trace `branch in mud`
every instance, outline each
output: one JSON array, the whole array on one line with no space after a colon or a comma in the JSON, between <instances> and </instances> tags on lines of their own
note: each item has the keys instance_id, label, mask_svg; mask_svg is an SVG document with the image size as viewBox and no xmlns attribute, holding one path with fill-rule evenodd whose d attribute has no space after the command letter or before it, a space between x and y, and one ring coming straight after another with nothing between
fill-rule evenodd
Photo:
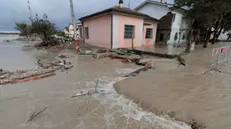
<instances>
[{"instance_id":1,"label":"branch in mud","mask_svg":"<svg viewBox=\"0 0 231 129\"><path fill-rule=\"evenodd\" d=\"M42 111L36 112L36 111L32 113L29 119L26 123L33 121L36 117L45 111L48 107L46 107L41 110Z\"/></svg>"},{"instance_id":2,"label":"branch in mud","mask_svg":"<svg viewBox=\"0 0 231 129\"><path fill-rule=\"evenodd\" d=\"M149 66L146 66L142 67L134 71L135 72L129 73L129 74L124 76L124 77L128 77L135 76L142 71L148 71L146 70L151 69L153 68Z\"/></svg>"}]
</instances>

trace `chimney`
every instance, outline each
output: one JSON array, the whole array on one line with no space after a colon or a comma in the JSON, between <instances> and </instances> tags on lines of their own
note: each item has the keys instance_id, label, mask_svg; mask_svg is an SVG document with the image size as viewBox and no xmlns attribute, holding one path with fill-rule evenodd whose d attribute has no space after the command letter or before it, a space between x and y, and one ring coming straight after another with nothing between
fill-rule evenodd
<instances>
[{"instance_id":1,"label":"chimney","mask_svg":"<svg viewBox=\"0 0 231 129\"><path fill-rule=\"evenodd\" d=\"M122 9L123 5L123 0L119 0L119 5Z\"/></svg>"}]
</instances>

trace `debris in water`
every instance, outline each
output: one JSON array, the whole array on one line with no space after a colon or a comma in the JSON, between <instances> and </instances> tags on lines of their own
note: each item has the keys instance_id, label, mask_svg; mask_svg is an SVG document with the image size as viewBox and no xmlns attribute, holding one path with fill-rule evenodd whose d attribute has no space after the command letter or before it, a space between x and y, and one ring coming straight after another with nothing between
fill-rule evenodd
<instances>
[{"instance_id":1,"label":"debris in water","mask_svg":"<svg viewBox=\"0 0 231 129\"><path fill-rule=\"evenodd\" d=\"M129 74L124 76L124 77L128 77L135 76L142 71L147 71L148 69L152 69L152 66L151 68L149 64L147 64L147 65L138 69L133 72L129 73Z\"/></svg>"},{"instance_id":2,"label":"debris in water","mask_svg":"<svg viewBox=\"0 0 231 129\"><path fill-rule=\"evenodd\" d=\"M66 60L59 61L47 62L43 62L39 59L38 58L37 63L39 66L40 67L36 69L24 70L17 70L12 72L4 70L1 70L0 73L0 85L12 84L25 82L27 81L36 80L48 77L53 76L55 75L55 71L60 70L63 72L65 69L66 71L74 67L71 62L67 62Z\"/></svg>"},{"instance_id":3,"label":"debris in water","mask_svg":"<svg viewBox=\"0 0 231 129\"><path fill-rule=\"evenodd\" d=\"M73 98L81 96L90 95L97 93L95 90L91 90L87 91L81 91L70 97Z\"/></svg>"},{"instance_id":4,"label":"debris in water","mask_svg":"<svg viewBox=\"0 0 231 129\"><path fill-rule=\"evenodd\" d=\"M59 58L69 58L69 56L64 55L60 54L62 55L58 55Z\"/></svg>"},{"instance_id":5,"label":"debris in water","mask_svg":"<svg viewBox=\"0 0 231 129\"><path fill-rule=\"evenodd\" d=\"M95 55L93 56L97 59L106 57L110 57L116 54L111 52L107 52L105 53L98 53Z\"/></svg>"},{"instance_id":6,"label":"debris in water","mask_svg":"<svg viewBox=\"0 0 231 129\"><path fill-rule=\"evenodd\" d=\"M26 123L33 121L38 115L45 111L48 107L46 107L41 110L42 111L36 112L36 111L32 113L29 119Z\"/></svg>"},{"instance_id":7,"label":"debris in water","mask_svg":"<svg viewBox=\"0 0 231 129\"><path fill-rule=\"evenodd\" d=\"M178 67L179 66L181 65L186 66L186 60L179 55L177 56L177 60L179 63Z\"/></svg>"},{"instance_id":8,"label":"debris in water","mask_svg":"<svg viewBox=\"0 0 231 129\"><path fill-rule=\"evenodd\" d=\"M93 90L81 91L72 96L71 98L79 97L80 96L91 95L97 93L98 93L98 80L97 80L95 88L95 90Z\"/></svg>"},{"instance_id":9,"label":"debris in water","mask_svg":"<svg viewBox=\"0 0 231 129\"><path fill-rule=\"evenodd\" d=\"M20 70L20 71L18 70L14 72L2 72L1 74L0 85L12 84L24 82L32 80L35 80L43 78L48 77L55 75L55 70L51 69L33 69L31 70Z\"/></svg>"}]
</instances>

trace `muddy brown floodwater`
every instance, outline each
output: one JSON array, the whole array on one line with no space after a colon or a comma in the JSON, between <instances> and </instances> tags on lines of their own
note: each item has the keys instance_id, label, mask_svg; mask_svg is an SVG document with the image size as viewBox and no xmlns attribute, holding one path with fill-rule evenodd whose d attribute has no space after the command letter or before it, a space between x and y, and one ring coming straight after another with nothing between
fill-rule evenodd
<instances>
[{"instance_id":1,"label":"muddy brown floodwater","mask_svg":"<svg viewBox=\"0 0 231 129\"><path fill-rule=\"evenodd\" d=\"M212 48L217 47L230 45L230 43L220 43L218 44L212 45L205 49L200 46L197 47L195 52L184 56L187 61L187 67L178 67L178 63L176 60L158 59L154 59L153 61L156 65L156 69L152 71L143 72L135 77L124 80L117 83L115 85L116 90L120 93L125 95L136 102L141 102L142 107L151 111L157 114L168 114L178 120L181 120L189 123L193 120L207 129L231 129L231 63L223 63L217 67L221 70L225 72L221 73L212 71L214 75L209 71L206 73L204 73L208 68L211 58Z\"/></svg>"},{"instance_id":2,"label":"muddy brown floodwater","mask_svg":"<svg viewBox=\"0 0 231 129\"><path fill-rule=\"evenodd\" d=\"M57 72L56 76L34 81L11 85L0 86L0 129L145 129L190 129L190 127L183 123L174 121L166 116L158 116L152 113L144 111L131 101L121 95L117 94L113 87L113 84L118 81L123 80L122 76L132 71L138 67L131 64L124 64L117 60L103 59L98 60L94 59L90 56L79 56L71 51L64 51L58 52L55 50L48 50L22 49L24 42L13 42L9 44L4 43L0 44L0 68L10 70L32 68L36 67L36 59L50 60L57 56L59 53L63 53L74 56L69 59L75 66L67 72ZM71 98L72 95L82 90L94 89L97 80L99 80L98 93L90 96L86 96ZM38 112L45 107L49 107L47 109L30 122L26 123L34 111Z\"/></svg>"}]
</instances>

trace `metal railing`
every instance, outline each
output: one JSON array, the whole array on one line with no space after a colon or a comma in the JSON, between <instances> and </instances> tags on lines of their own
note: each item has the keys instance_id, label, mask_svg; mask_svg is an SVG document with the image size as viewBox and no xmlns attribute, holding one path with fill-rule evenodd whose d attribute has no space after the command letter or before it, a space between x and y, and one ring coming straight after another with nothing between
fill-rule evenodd
<instances>
[{"instance_id":1,"label":"metal railing","mask_svg":"<svg viewBox=\"0 0 231 129\"><path fill-rule=\"evenodd\" d=\"M212 51L211 61L210 62L209 69L218 69L218 66L225 63L229 63L231 60L231 46L223 46L225 47L214 48Z\"/></svg>"}]
</instances>

